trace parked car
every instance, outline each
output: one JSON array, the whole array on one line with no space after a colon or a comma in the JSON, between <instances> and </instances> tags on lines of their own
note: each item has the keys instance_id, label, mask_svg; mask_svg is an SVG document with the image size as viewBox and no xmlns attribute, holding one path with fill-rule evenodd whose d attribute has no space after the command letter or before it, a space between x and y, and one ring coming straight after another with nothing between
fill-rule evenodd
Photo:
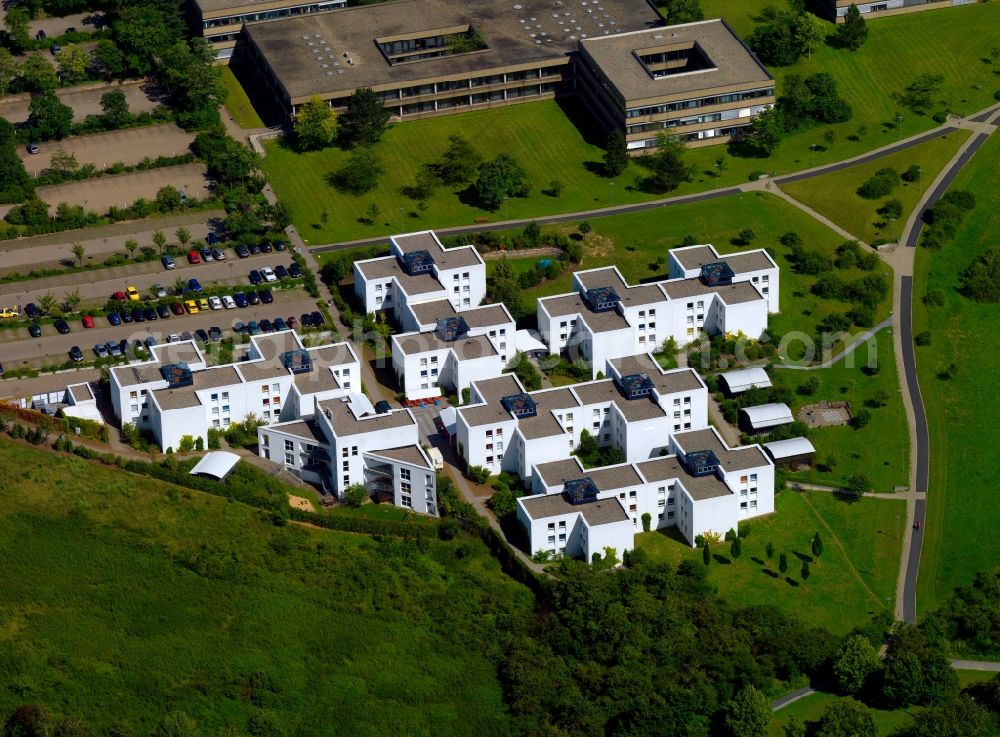
<instances>
[{"instance_id":1,"label":"parked car","mask_svg":"<svg viewBox=\"0 0 1000 737\"><path fill-rule=\"evenodd\" d=\"M210 310L210 306L209 301L205 298L200 298L198 301L199 311L206 312Z\"/></svg>"},{"instance_id":2,"label":"parked car","mask_svg":"<svg viewBox=\"0 0 1000 737\"><path fill-rule=\"evenodd\" d=\"M186 311L190 314L197 314L199 311L198 301L194 300L186 300L185 305Z\"/></svg>"},{"instance_id":3,"label":"parked car","mask_svg":"<svg viewBox=\"0 0 1000 737\"><path fill-rule=\"evenodd\" d=\"M273 296L270 290L265 288L258 290L258 295L260 299L262 304L269 304L273 303Z\"/></svg>"},{"instance_id":4,"label":"parked car","mask_svg":"<svg viewBox=\"0 0 1000 737\"><path fill-rule=\"evenodd\" d=\"M161 284L154 284L151 288L151 293L157 298L163 298L167 296L167 291L165 287Z\"/></svg>"},{"instance_id":5,"label":"parked car","mask_svg":"<svg viewBox=\"0 0 1000 737\"><path fill-rule=\"evenodd\" d=\"M41 310L32 302L30 302L25 305L24 310L25 316L30 319L35 319L41 315Z\"/></svg>"},{"instance_id":6,"label":"parked car","mask_svg":"<svg viewBox=\"0 0 1000 737\"><path fill-rule=\"evenodd\" d=\"M242 321L237 321L233 323L233 331L238 334L242 333L246 330L246 326Z\"/></svg>"},{"instance_id":7,"label":"parked car","mask_svg":"<svg viewBox=\"0 0 1000 737\"><path fill-rule=\"evenodd\" d=\"M185 312L183 304L179 302L175 302L170 304L170 309L174 314L179 316L185 314Z\"/></svg>"},{"instance_id":8,"label":"parked car","mask_svg":"<svg viewBox=\"0 0 1000 737\"><path fill-rule=\"evenodd\" d=\"M260 298L256 291L251 290L245 294L246 299L247 299L249 304L255 306L260 304Z\"/></svg>"},{"instance_id":9,"label":"parked car","mask_svg":"<svg viewBox=\"0 0 1000 737\"><path fill-rule=\"evenodd\" d=\"M52 43L50 47L51 54L55 56L59 55L62 51L62 47L57 43Z\"/></svg>"},{"instance_id":10,"label":"parked car","mask_svg":"<svg viewBox=\"0 0 1000 737\"><path fill-rule=\"evenodd\" d=\"M138 338L134 340L132 347L133 353L137 356L143 356L147 351L146 347L142 341Z\"/></svg>"},{"instance_id":11,"label":"parked car","mask_svg":"<svg viewBox=\"0 0 1000 737\"><path fill-rule=\"evenodd\" d=\"M94 318L88 315L84 315L82 319L82 324L84 328L91 329L95 327Z\"/></svg>"},{"instance_id":12,"label":"parked car","mask_svg":"<svg viewBox=\"0 0 1000 737\"><path fill-rule=\"evenodd\" d=\"M170 310L168 306L163 304L159 304L161 305L157 305L155 309L157 314L160 319L168 319L171 314Z\"/></svg>"},{"instance_id":13,"label":"parked car","mask_svg":"<svg viewBox=\"0 0 1000 737\"><path fill-rule=\"evenodd\" d=\"M133 322L133 318L131 314L128 310L123 309L120 314L121 321L126 324L130 324Z\"/></svg>"},{"instance_id":14,"label":"parked car","mask_svg":"<svg viewBox=\"0 0 1000 737\"><path fill-rule=\"evenodd\" d=\"M148 336L145 340L145 344L147 348L151 348L159 344L158 343L153 336Z\"/></svg>"},{"instance_id":15,"label":"parked car","mask_svg":"<svg viewBox=\"0 0 1000 737\"><path fill-rule=\"evenodd\" d=\"M249 253L252 255L259 255L261 252L261 248L259 244L251 244L249 247Z\"/></svg>"},{"instance_id":16,"label":"parked car","mask_svg":"<svg viewBox=\"0 0 1000 737\"><path fill-rule=\"evenodd\" d=\"M36 323L32 323L28 328L29 335L34 338L37 338L41 336L41 327Z\"/></svg>"},{"instance_id":17,"label":"parked car","mask_svg":"<svg viewBox=\"0 0 1000 737\"><path fill-rule=\"evenodd\" d=\"M214 261L214 255L212 249L207 246L201 249L200 254L203 261L207 263Z\"/></svg>"},{"instance_id":18,"label":"parked car","mask_svg":"<svg viewBox=\"0 0 1000 737\"><path fill-rule=\"evenodd\" d=\"M269 333L273 331L273 327L271 322L267 319L261 319L258 324L262 332Z\"/></svg>"},{"instance_id":19,"label":"parked car","mask_svg":"<svg viewBox=\"0 0 1000 737\"><path fill-rule=\"evenodd\" d=\"M221 299L217 296L212 296L208 298L208 302L210 309L215 310L223 309L223 304Z\"/></svg>"},{"instance_id":20,"label":"parked car","mask_svg":"<svg viewBox=\"0 0 1000 737\"><path fill-rule=\"evenodd\" d=\"M73 346L69 351L69 356L73 361L78 362L82 362L84 358L82 350L77 346Z\"/></svg>"},{"instance_id":21,"label":"parked car","mask_svg":"<svg viewBox=\"0 0 1000 737\"><path fill-rule=\"evenodd\" d=\"M260 248L262 253L271 253L273 250L272 245L266 241L262 241L260 244Z\"/></svg>"},{"instance_id":22,"label":"parked car","mask_svg":"<svg viewBox=\"0 0 1000 737\"><path fill-rule=\"evenodd\" d=\"M249 273L249 280L254 286L261 284L263 280L261 274L256 270L251 270Z\"/></svg>"},{"instance_id":23,"label":"parked car","mask_svg":"<svg viewBox=\"0 0 1000 737\"><path fill-rule=\"evenodd\" d=\"M235 247L236 253L238 257L242 259L250 256L250 252L246 245L240 244Z\"/></svg>"},{"instance_id":24,"label":"parked car","mask_svg":"<svg viewBox=\"0 0 1000 737\"><path fill-rule=\"evenodd\" d=\"M236 308L236 303L233 297L229 295L224 295L222 298L222 302L225 309L232 309Z\"/></svg>"},{"instance_id":25,"label":"parked car","mask_svg":"<svg viewBox=\"0 0 1000 737\"><path fill-rule=\"evenodd\" d=\"M28 152L33 155L37 155L40 151L39 145L36 143L29 143L27 147Z\"/></svg>"},{"instance_id":26,"label":"parked car","mask_svg":"<svg viewBox=\"0 0 1000 737\"><path fill-rule=\"evenodd\" d=\"M295 329L299 323L294 316L289 316L286 321L287 327L290 329Z\"/></svg>"},{"instance_id":27,"label":"parked car","mask_svg":"<svg viewBox=\"0 0 1000 737\"><path fill-rule=\"evenodd\" d=\"M158 319L158 315L156 310L152 307L148 307L143 309L143 315L147 321L154 321Z\"/></svg>"},{"instance_id":28,"label":"parked car","mask_svg":"<svg viewBox=\"0 0 1000 737\"><path fill-rule=\"evenodd\" d=\"M173 257L169 255L165 255L161 258L161 262L164 268L168 270L173 270L175 267L175 263Z\"/></svg>"},{"instance_id":29,"label":"parked car","mask_svg":"<svg viewBox=\"0 0 1000 737\"><path fill-rule=\"evenodd\" d=\"M59 319L54 322L54 326L59 334L67 334L72 331L69 325L64 319Z\"/></svg>"},{"instance_id":30,"label":"parked car","mask_svg":"<svg viewBox=\"0 0 1000 737\"><path fill-rule=\"evenodd\" d=\"M106 345L103 343L98 343L93 348L94 352L98 358L106 358L110 355Z\"/></svg>"},{"instance_id":31,"label":"parked car","mask_svg":"<svg viewBox=\"0 0 1000 737\"><path fill-rule=\"evenodd\" d=\"M216 326L212 326L208 332L209 337L211 341L216 342L220 341L222 338L222 332L220 328Z\"/></svg>"},{"instance_id":32,"label":"parked car","mask_svg":"<svg viewBox=\"0 0 1000 737\"><path fill-rule=\"evenodd\" d=\"M209 232L206 236L206 241L209 245L214 246L217 244L221 243L221 238L217 234L213 232Z\"/></svg>"},{"instance_id":33,"label":"parked car","mask_svg":"<svg viewBox=\"0 0 1000 737\"><path fill-rule=\"evenodd\" d=\"M271 283L277 281L277 277L273 269L269 267L262 267L260 270L260 274L266 282Z\"/></svg>"},{"instance_id":34,"label":"parked car","mask_svg":"<svg viewBox=\"0 0 1000 737\"><path fill-rule=\"evenodd\" d=\"M209 343L209 337L206 331L202 329L198 329L194 331L194 335L197 340L202 343Z\"/></svg>"},{"instance_id":35,"label":"parked car","mask_svg":"<svg viewBox=\"0 0 1000 737\"><path fill-rule=\"evenodd\" d=\"M310 327L312 326L312 320L311 315L307 313L303 313L300 318L301 324L303 328Z\"/></svg>"},{"instance_id":36,"label":"parked car","mask_svg":"<svg viewBox=\"0 0 1000 737\"><path fill-rule=\"evenodd\" d=\"M250 321L247 325L247 331L252 335L259 335L261 332L259 325L256 321Z\"/></svg>"},{"instance_id":37,"label":"parked car","mask_svg":"<svg viewBox=\"0 0 1000 737\"><path fill-rule=\"evenodd\" d=\"M196 278L191 278L188 282L187 291L194 292L201 292L202 288L199 282Z\"/></svg>"},{"instance_id":38,"label":"parked car","mask_svg":"<svg viewBox=\"0 0 1000 737\"><path fill-rule=\"evenodd\" d=\"M275 332L287 330L288 326L283 318L279 317L273 321L273 327Z\"/></svg>"},{"instance_id":39,"label":"parked car","mask_svg":"<svg viewBox=\"0 0 1000 737\"><path fill-rule=\"evenodd\" d=\"M166 339L167 344L175 343L180 341L180 336L177 334L169 334Z\"/></svg>"},{"instance_id":40,"label":"parked car","mask_svg":"<svg viewBox=\"0 0 1000 737\"><path fill-rule=\"evenodd\" d=\"M121 325L122 321L121 316L118 312L108 312L107 317L109 324L113 326L117 326Z\"/></svg>"},{"instance_id":41,"label":"parked car","mask_svg":"<svg viewBox=\"0 0 1000 737\"><path fill-rule=\"evenodd\" d=\"M201 257L197 250L192 250L187 254L187 258L190 264L199 264L201 261Z\"/></svg>"},{"instance_id":42,"label":"parked car","mask_svg":"<svg viewBox=\"0 0 1000 737\"><path fill-rule=\"evenodd\" d=\"M325 319L323 315L318 311L311 312L312 325L315 327L322 327L325 323Z\"/></svg>"},{"instance_id":43,"label":"parked car","mask_svg":"<svg viewBox=\"0 0 1000 737\"><path fill-rule=\"evenodd\" d=\"M286 250L286 244L282 241L277 241L273 244L276 251L282 252Z\"/></svg>"},{"instance_id":44,"label":"parked car","mask_svg":"<svg viewBox=\"0 0 1000 737\"><path fill-rule=\"evenodd\" d=\"M293 278L302 278L302 272L301 268L297 262L293 262L288 266L288 271L289 275Z\"/></svg>"},{"instance_id":45,"label":"parked car","mask_svg":"<svg viewBox=\"0 0 1000 737\"><path fill-rule=\"evenodd\" d=\"M236 306L240 308L246 308L248 305L248 301L247 296L242 293L235 293L232 298Z\"/></svg>"},{"instance_id":46,"label":"parked car","mask_svg":"<svg viewBox=\"0 0 1000 737\"><path fill-rule=\"evenodd\" d=\"M212 255L216 261L224 261L226 258L225 252L219 248L212 248Z\"/></svg>"},{"instance_id":47,"label":"parked car","mask_svg":"<svg viewBox=\"0 0 1000 737\"><path fill-rule=\"evenodd\" d=\"M112 295L111 299L116 300L124 301L128 299L126 295L123 291L115 291Z\"/></svg>"},{"instance_id":48,"label":"parked car","mask_svg":"<svg viewBox=\"0 0 1000 737\"><path fill-rule=\"evenodd\" d=\"M140 294L137 288L133 286L129 285L126 289L126 293L129 301L140 301Z\"/></svg>"},{"instance_id":49,"label":"parked car","mask_svg":"<svg viewBox=\"0 0 1000 737\"><path fill-rule=\"evenodd\" d=\"M125 355L128 347L128 340L124 338L119 341L118 345L122 355Z\"/></svg>"},{"instance_id":50,"label":"parked car","mask_svg":"<svg viewBox=\"0 0 1000 737\"><path fill-rule=\"evenodd\" d=\"M144 313L142 309L138 307L131 309L131 316L135 323L140 323L145 322L145 318Z\"/></svg>"},{"instance_id":51,"label":"parked car","mask_svg":"<svg viewBox=\"0 0 1000 737\"><path fill-rule=\"evenodd\" d=\"M118 343L114 341L108 341L106 345L107 351L111 356L116 357L121 357L123 353Z\"/></svg>"},{"instance_id":52,"label":"parked car","mask_svg":"<svg viewBox=\"0 0 1000 737\"><path fill-rule=\"evenodd\" d=\"M279 279L287 279L290 275L288 270L282 265L278 265L274 270L275 276Z\"/></svg>"}]
</instances>

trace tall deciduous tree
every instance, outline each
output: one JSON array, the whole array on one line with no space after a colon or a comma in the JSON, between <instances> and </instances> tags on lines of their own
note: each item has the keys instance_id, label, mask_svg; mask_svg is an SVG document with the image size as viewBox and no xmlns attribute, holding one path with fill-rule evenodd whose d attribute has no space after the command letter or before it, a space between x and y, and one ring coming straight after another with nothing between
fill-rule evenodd
<instances>
[{"instance_id":1,"label":"tall deciduous tree","mask_svg":"<svg viewBox=\"0 0 1000 737\"><path fill-rule=\"evenodd\" d=\"M300 106L294 124L294 131L300 148L307 150L316 150L331 146L336 137L337 129L336 117L328 103L321 99L318 95L314 95L310 100Z\"/></svg>"},{"instance_id":2,"label":"tall deciduous tree","mask_svg":"<svg viewBox=\"0 0 1000 737\"><path fill-rule=\"evenodd\" d=\"M33 97L29 105L29 117L27 123L27 127L32 137L38 140L62 139L69 134L73 117L73 110L61 102L54 92L47 91Z\"/></svg>"},{"instance_id":3,"label":"tall deciduous tree","mask_svg":"<svg viewBox=\"0 0 1000 737\"><path fill-rule=\"evenodd\" d=\"M778 113L775 108L771 108L758 114L743 135L743 141L753 155L764 157L770 156L779 142L781 133L781 126Z\"/></svg>"},{"instance_id":4,"label":"tall deciduous tree","mask_svg":"<svg viewBox=\"0 0 1000 737\"><path fill-rule=\"evenodd\" d=\"M115 129L120 128L129 123L132 117L129 108L127 100L124 93L120 90L115 90L102 94L100 104L103 114L104 126L108 129Z\"/></svg>"},{"instance_id":5,"label":"tall deciduous tree","mask_svg":"<svg viewBox=\"0 0 1000 737\"><path fill-rule=\"evenodd\" d=\"M761 691L752 685L748 685L740 690L730 703L727 718L727 724L734 734L740 737L766 737L772 714L771 703Z\"/></svg>"},{"instance_id":6,"label":"tall deciduous tree","mask_svg":"<svg viewBox=\"0 0 1000 737\"><path fill-rule=\"evenodd\" d=\"M19 76L19 68L17 63L10 51L6 48L0 47L0 98L6 95L15 79Z\"/></svg>"},{"instance_id":7,"label":"tall deciduous tree","mask_svg":"<svg viewBox=\"0 0 1000 737\"><path fill-rule=\"evenodd\" d=\"M830 704L825 710L820 719L815 733L817 737L876 737L877 732L874 720L868 708L862 704L852 699L843 699Z\"/></svg>"},{"instance_id":8,"label":"tall deciduous tree","mask_svg":"<svg viewBox=\"0 0 1000 737\"><path fill-rule=\"evenodd\" d=\"M335 174L337 186L344 191L357 195L367 193L377 188L379 179L385 170L379 157L370 149L362 147L352 151L347 161Z\"/></svg>"},{"instance_id":9,"label":"tall deciduous tree","mask_svg":"<svg viewBox=\"0 0 1000 737\"><path fill-rule=\"evenodd\" d=\"M646 162L652 173L643 180L644 187L649 191L660 194L672 191L682 183L690 180L693 173L694 167L684 162L684 144L675 136L671 136L661 132L657 138L657 146L656 153L647 158Z\"/></svg>"},{"instance_id":10,"label":"tall deciduous tree","mask_svg":"<svg viewBox=\"0 0 1000 737\"><path fill-rule=\"evenodd\" d=\"M481 165L475 185L476 194L481 204L488 209L495 210L500 207L507 198L513 196L520 196L526 194L530 185L525 172L513 157L506 154L499 154L496 158Z\"/></svg>"},{"instance_id":11,"label":"tall deciduous tree","mask_svg":"<svg viewBox=\"0 0 1000 737\"><path fill-rule=\"evenodd\" d=\"M616 129L609 134L603 159L605 173L610 177L616 177L623 173L628 166L629 162L629 158L626 141L623 131Z\"/></svg>"},{"instance_id":12,"label":"tall deciduous tree","mask_svg":"<svg viewBox=\"0 0 1000 737\"><path fill-rule=\"evenodd\" d=\"M376 92L369 87L364 87L356 90L348 100L345 111L340 118L340 129L345 140L350 144L369 146L379 141L392 114L383 105Z\"/></svg>"},{"instance_id":13,"label":"tall deciduous tree","mask_svg":"<svg viewBox=\"0 0 1000 737\"><path fill-rule=\"evenodd\" d=\"M27 87L33 91L42 92L55 89L60 84L55 67L41 54L36 52L29 55L21 67L21 74Z\"/></svg>"},{"instance_id":14,"label":"tall deciduous tree","mask_svg":"<svg viewBox=\"0 0 1000 737\"><path fill-rule=\"evenodd\" d=\"M657 4L668 23L672 25L697 21L704 19L704 14L701 8L699 0L660 0Z\"/></svg>"},{"instance_id":15,"label":"tall deciduous tree","mask_svg":"<svg viewBox=\"0 0 1000 737\"><path fill-rule=\"evenodd\" d=\"M837 41L843 46L851 50L857 50L865 43L868 33L866 23L857 6L852 3L848 8L844 17L844 23L837 28Z\"/></svg>"},{"instance_id":16,"label":"tall deciduous tree","mask_svg":"<svg viewBox=\"0 0 1000 737\"><path fill-rule=\"evenodd\" d=\"M65 84L74 84L86 79L91 63L91 55L86 49L78 45L72 45L62 50L57 62Z\"/></svg>"},{"instance_id":17,"label":"tall deciduous tree","mask_svg":"<svg viewBox=\"0 0 1000 737\"><path fill-rule=\"evenodd\" d=\"M482 160L482 156L463 136L456 134L449 137L449 144L436 167L437 172L442 181L450 185L468 183L474 179L478 168Z\"/></svg>"},{"instance_id":18,"label":"tall deciduous tree","mask_svg":"<svg viewBox=\"0 0 1000 737\"><path fill-rule=\"evenodd\" d=\"M859 693L869 679L882 668L882 662L878 652L868 639L860 635L855 635L848 638L844 644L834 664L834 672L839 688L846 693L851 695Z\"/></svg>"}]
</instances>

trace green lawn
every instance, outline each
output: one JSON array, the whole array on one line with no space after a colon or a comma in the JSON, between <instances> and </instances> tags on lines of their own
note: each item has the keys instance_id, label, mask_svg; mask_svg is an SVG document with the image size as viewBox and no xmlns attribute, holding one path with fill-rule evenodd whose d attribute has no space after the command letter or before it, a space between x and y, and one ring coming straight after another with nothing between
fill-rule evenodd
<instances>
[{"instance_id":1,"label":"green lawn","mask_svg":"<svg viewBox=\"0 0 1000 737\"><path fill-rule=\"evenodd\" d=\"M817 467L810 470L789 474L792 479L828 485L843 486L847 477L855 473L867 474L875 491L892 492L895 485L907 485L909 448L906 417L900 395L891 329L883 329L865 346L830 367L806 372L780 368L771 373L774 384L792 389L794 400L791 408L796 415L803 405L824 401L849 401L855 413L878 391L884 391L888 398L885 406L869 409L872 419L866 427L858 429L848 426L814 428L809 434L817 452ZM819 387L812 396L802 396L795 390L813 376L820 380ZM873 377L864 372L871 351L876 355L880 370ZM826 466L831 455L836 462L831 469Z\"/></svg>"},{"instance_id":2,"label":"green lawn","mask_svg":"<svg viewBox=\"0 0 1000 737\"><path fill-rule=\"evenodd\" d=\"M817 692L797 701L775 713L769 728L769 737L783 737L785 726L794 715L802 723L818 721L827 707L842 698L829 693ZM888 737L903 728L912 726L922 710L919 706L908 709L901 709L891 711L871 708L870 711L876 724L878 737Z\"/></svg>"},{"instance_id":3,"label":"green lawn","mask_svg":"<svg viewBox=\"0 0 1000 737\"><path fill-rule=\"evenodd\" d=\"M643 168L635 164L614 181L599 175L604 137L577 101L544 101L395 124L375 148L388 171L375 193L358 197L337 193L326 180L347 158L346 152L336 148L299 155L276 141L268 144L265 168L274 190L291 206L298 229L311 243L326 243L423 228L470 224L481 218L493 221L580 210L651 199L634 185ZM994 87L991 67L979 61L995 42L986 34L971 31L1000 23L1000 5L991 3L872 21L867 45L855 53L824 46L792 67L775 71L779 83L785 74L827 71L833 74L856 112L851 122L830 126L835 141L828 145L822 136L827 127L799 131L788 136L770 159L739 159L727 156L722 176L715 178L715 160L725 149L716 146L689 151L696 173L694 180L678 188L678 194L745 182L752 171L785 173L853 156L893 141L900 135L893 122L899 106L890 98L923 71L944 74L941 108L966 113L977 107L974 83ZM441 187L429 200L423 213L401 191L413 182L420 166L437 158L455 133L461 133L489 158L503 152L516 156L534 184L530 198L514 198L493 214L461 201L457 193ZM934 126L931 119L904 112L902 135L910 135ZM381 214L371 226L358 220L369 205L375 203ZM555 178L563 183L563 194L557 199L540 193ZM868 131L856 141L848 140L863 124ZM825 146L826 150L810 151L813 144Z\"/></svg>"},{"instance_id":4,"label":"green lawn","mask_svg":"<svg viewBox=\"0 0 1000 737\"><path fill-rule=\"evenodd\" d=\"M832 254L843 239L825 226L779 198L760 191L728 196L718 200L674 206L664 210L654 210L587 220L593 229L584 239L584 258L580 270L615 264L631 284L644 280L666 278L666 251L679 245L686 235L692 235L700 243L711 242L723 253L767 247L781 269L780 292L781 313L770 316L769 327L772 334L783 335L791 331L802 331L809 335L815 334L817 322L832 312L846 312L851 307L848 303L819 298L809 291L817 277L793 273L788 258L789 250L778 242L779 236L790 231L798 232L807 247ZM567 270L559 279L542 283L524 293L530 300L571 290L571 271ZM730 242L748 225L757 236L750 247L736 247ZM543 227L544 232L574 233L577 223ZM517 269L533 268L538 258L511 259ZM890 307L887 298L877 312L876 319L880 321L888 316ZM859 278L863 272L852 269L837 272L846 279ZM890 274L889 266L880 263L877 273ZM488 272L496 262L489 261ZM797 341L793 348L801 348Z\"/></svg>"},{"instance_id":5,"label":"green lawn","mask_svg":"<svg viewBox=\"0 0 1000 737\"><path fill-rule=\"evenodd\" d=\"M929 329L933 340L929 346L916 348L920 386L930 432L930 471L926 533L922 554L918 594L919 612L932 611L955 587L968 585L976 571L995 566L1000 557L1000 538L996 534L996 483L1000 476L1000 454L996 450L996 424L1000 411L1000 350L996 338L1000 317L1000 304L982 304L968 300L956 291L959 274L987 248L996 245L1000 227L1000 137L994 134L956 179L953 188L972 190L977 198L977 208L968 215L953 242L939 251L918 250L914 286L914 335ZM927 308L920 299L931 289L944 290L944 306ZM951 381L938 380L937 373L952 362L959 367Z\"/></svg>"},{"instance_id":6,"label":"green lawn","mask_svg":"<svg viewBox=\"0 0 1000 737\"><path fill-rule=\"evenodd\" d=\"M827 217L864 242L871 243L878 239L895 242L914 207L935 178L971 133L961 130L919 145L915 147L837 172L782 185L784 191ZM911 184L903 182L888 197L877 200L867 200L857 194L857 188L881 168L890 167L901 173L914 164L921 166L923 172L920 180ZM887 222L876 212L888 199L897 199L903 206L903 216L893 222Z\"/></svg>"},{"instance_id":7,"label":"green lawn","mask_svg":"<svg viewBox=\"0 0 1000 737\"><path fill-rule=\"evenodd\" d=\"M4 654L0 677L0 718L6 719L17 705L30 702L87 720L97 734L148 734L167 711L180 710L196 718L202 735L267 734L383 735L388 734L506 735L509 731L494 663L495 617L521 616L532 607L531 593L502 574L494 557L474 538L462 542L464 556L456 556L455 543L414 543L271 524L269 516L257 509L0 439L0 550L4 563L0 579L0 637ZM248 721L264 715L281 727L277 732Z\"/></svg>"},{"instance_id":8,"label":"green lawn","mask_svg":"<svg viewBox=\"0 0 1000 737\"><path fill-rule=\"evenodd\" d=\"M900 544L895 532L897 515L905 515L904 502L894 500L867 498L855 503L844 502L829 493L783 491L776 497L776 514L744 524L751 532L743 541L742 556L734 561L730 557L728 543L720 543L712 550L729 562L712 561L707 576L725 599L738 606L771 604L799 617L807 624L824 627L835 633L844 633L893 605ZM692 549L672 535L654 532L638 535L637 546L653 556L676 562L686 557L701 564L702 551ZM813 534L818 531L825 544L819 561L811 564L811 575L804 583L801 578L799 554L811 556L810 547ZM789 555L789 568L786 576L777 575L778 556L782 551ZM765 548L770 540L776 549L773 561L766 561Z\"/></svg>"},{"instance_id":9,"label":"green lawn","mask_svg":"<svg viewBox=\"0 0 1000 737\"><path fill-rule=\"evenodd\" d=\"M222 67L223 80L226 90L225 107L239 126L246 129L263 128L264 124L253 106L246 92L234 74L229 65Z\"/></svg>"}]
</instances>

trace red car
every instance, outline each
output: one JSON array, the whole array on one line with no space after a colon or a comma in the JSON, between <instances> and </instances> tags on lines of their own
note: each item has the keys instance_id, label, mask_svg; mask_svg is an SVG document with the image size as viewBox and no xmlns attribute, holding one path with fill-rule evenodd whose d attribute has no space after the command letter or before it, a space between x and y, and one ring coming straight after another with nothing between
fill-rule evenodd
<instances>
[{"instance_id":1,"label":"red car","mask_svg":"<svg viewBox=\"0 0 1000 737\"><path fill-rule=\"evenodd\" d=\"M289 329L294 329L298 326L298 322L296 318L291 316L286 319L286 324Z\"/></svg>"},{"instance_id":2,"label":"red car","mask_svg":"<svg viewBox=\"0 0 1000 737\"><path fill-rule=\"evenodd\" d=\"M187 258L190 264L199 264L201 261L201 256L197 251L193 250L188 253Z\"/></svg>"},{"instance_id":3,"label":"red car","mask_svg":"<svg viewBox=\"0 0 1000 737\"><path fill-rule=\"evenodd\" d=\"M185 310L183 305L179 302L175 302L170 305L170 309L174 315L181 315L185 314Z\"/></svg>"},{"instance_id":4,"label":"red car","mask_svg":"<svg viewBox=\"0 0 1000 737\"><path fill-rule=\"evenodd\" d=\"M123 291L117 291L112 294L112 299L124 301L128 299L126 295Z\"/></svg>"},{"instance_id":5,"label":"red car","mask_svg":"<svg viewBox=\"0 0 1000 737\"><path fill-rule=\"evenodd\" d=\"M93 318L90 316L84 316L82 319L82 324L84 328L94 328L95 324Z\"/></svg>"}]
</instances>

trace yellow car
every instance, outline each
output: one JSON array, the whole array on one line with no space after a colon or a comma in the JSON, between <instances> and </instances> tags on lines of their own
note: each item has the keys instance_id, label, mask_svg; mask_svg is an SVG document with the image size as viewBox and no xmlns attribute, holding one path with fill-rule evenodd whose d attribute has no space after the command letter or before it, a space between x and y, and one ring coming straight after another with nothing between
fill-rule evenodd
<instances>
[{"instance_id":1,"label":"yellow car","mask_svg":"<svg viewBox=\"0 0 1000 737\"><path fill-rule=\"evenodd\" d=\"M210 306L208 300L205 298L200 298L198 301L199 310L205 312L210 311Z\"/></svg>"},{"instance_id":2,"label":"yellow car","mask_svg":"<svg viewBox=\"0 0 1000 737\"><path fill-rule=\"evenodd\" d=\"M130 301L140 301L140 296L139 291L133 286L127 286L126 292L127 296Z\"/></svg>"},{"instance_id":3,"label":"yellow car","mask_svg":"<svg viewBox=\"0 0 1000 737\"><path fill-rule=\"evenodd\" d=\"M19 317L19 308L15 306L11 308L4 308L0 309L0 318L6 319L11 318L15 318Z\"/></svg>"},{"instance_id":4,"label":"yellow car","mask_svg":"<svg viewBox=\"0 0 1000 737\"><path fill-rule=\"evenodd\" d=\"M199 312L199 308L198 304L196 300L187 300L185 303L185 308L189 314L196 314Z\"/></svg>"}]
</instances>

